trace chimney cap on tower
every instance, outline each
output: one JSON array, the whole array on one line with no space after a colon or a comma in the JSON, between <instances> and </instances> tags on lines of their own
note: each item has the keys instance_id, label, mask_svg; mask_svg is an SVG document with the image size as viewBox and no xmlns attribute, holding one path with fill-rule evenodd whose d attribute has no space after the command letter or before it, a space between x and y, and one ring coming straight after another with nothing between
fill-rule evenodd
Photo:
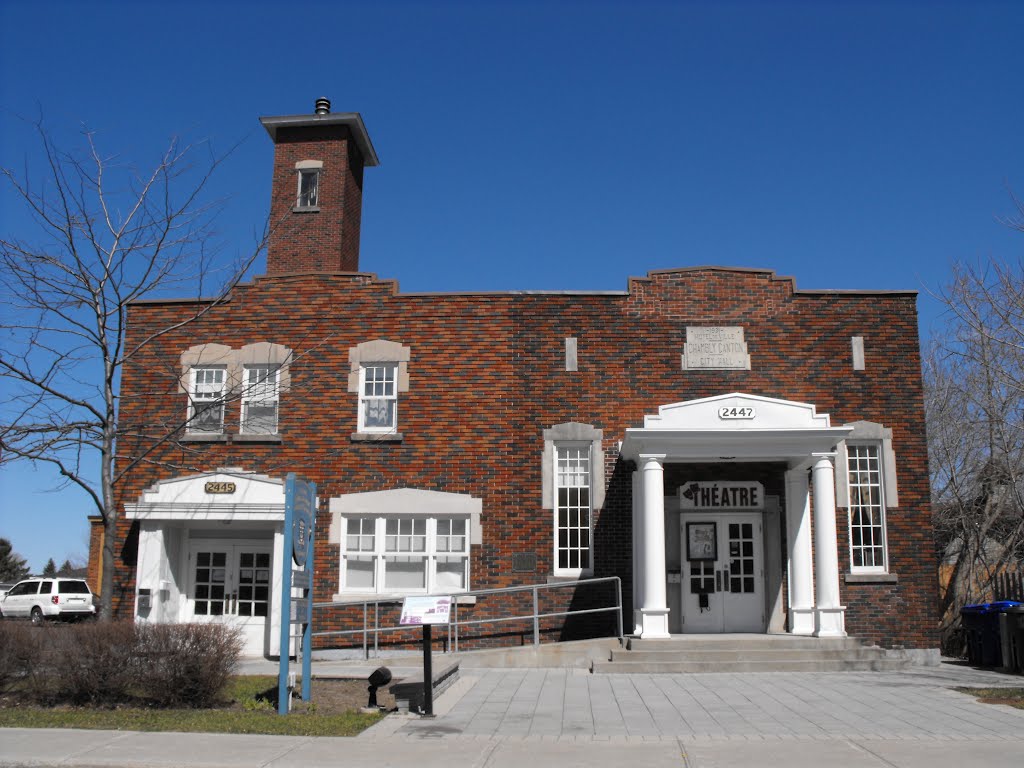
<instances>
[{"instance_id":1,"label":"chimney cap on tower","mask_svg":"<svg viewBox=\"0 0 1024 768\"><path fill-rule=\"evenodd\" d=\"M379 166L379 160L369 137L367 130L359 113L330 113L330 101L322 97L316 100L316 114L261 117L260 121L272 139L276 144L278 137L278 131L284 129L311 127L322 127L335 125L348 127L355 143L362 155L365 167Z\"/></svg>"}]
</instances>

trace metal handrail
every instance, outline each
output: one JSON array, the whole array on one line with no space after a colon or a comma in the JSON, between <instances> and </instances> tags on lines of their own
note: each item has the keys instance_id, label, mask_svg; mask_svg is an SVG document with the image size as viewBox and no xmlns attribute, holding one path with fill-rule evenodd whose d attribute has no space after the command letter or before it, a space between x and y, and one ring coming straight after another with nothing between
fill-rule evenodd
<instances>
[{"instance_id":1,"label":"metal handrail","mask_svg":"<svg viewBox=\"0 0 1024 768\"><path fill-rule=\"evenodd\" d=\"M445 651L459 652L459 626L465 626L532 619L533 625L533 646L540 646L540 620L553 617L599 613L615 611L617 622L617 636L621 641L623 634L621 579L616 576L604 577L461 592L453 595L452 618L448 626L448 636ZM372 634L374 655L378 655L380 633L409 630L409 625L379 626L379 605L384 604L395 604L402 601L402 597L395 596L361 600L320 602L313 605L313 609L363 607L363 628L348 630L326 630L311 633L315 637L354 635L362 634L364 657L369 658L369 638ZM545 613L539 613L539 594L541 590L559 589L594 584L613 581L615 585L615 605L603 608L580 609ZM458 620L458 597L476 597L520 592L531 591L533 612L493 618ZM369 624L371 604L373 608L373 626Z\"/></svg>"}]
</instances>

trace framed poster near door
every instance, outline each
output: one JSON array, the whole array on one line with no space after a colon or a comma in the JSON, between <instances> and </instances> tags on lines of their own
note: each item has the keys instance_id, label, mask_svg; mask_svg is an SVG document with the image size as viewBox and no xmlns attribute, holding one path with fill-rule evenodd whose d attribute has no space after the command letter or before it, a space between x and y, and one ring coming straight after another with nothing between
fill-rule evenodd
<instances>
[{"instance_id":1,"label":"framed poster near door","mask_svg":"<svg viewBox=\"0 0 1024 768\"><path fill-rule=\"evenodd\" d=\"M715 522L686 522L687 561L701 560L717 560L717 534Z\"/></svg>"}]
</instances>

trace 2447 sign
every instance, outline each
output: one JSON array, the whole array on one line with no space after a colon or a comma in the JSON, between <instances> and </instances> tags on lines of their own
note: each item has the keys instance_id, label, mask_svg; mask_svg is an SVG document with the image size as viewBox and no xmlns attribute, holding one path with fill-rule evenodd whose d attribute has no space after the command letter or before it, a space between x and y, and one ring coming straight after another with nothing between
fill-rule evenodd
<instances>
[{"instance_id":1,"label":"2447 sign","mask_svg":"<svg viewBox=\"0 0 1024 768\"><path fill-rule=\"evenodd\" d=\"M719 408L718 413L719 418L727 420L734 419L754 419L756 415L754 407L742 407L732 406L730 407L723 407Z\"/></svg>"}]
</instances>

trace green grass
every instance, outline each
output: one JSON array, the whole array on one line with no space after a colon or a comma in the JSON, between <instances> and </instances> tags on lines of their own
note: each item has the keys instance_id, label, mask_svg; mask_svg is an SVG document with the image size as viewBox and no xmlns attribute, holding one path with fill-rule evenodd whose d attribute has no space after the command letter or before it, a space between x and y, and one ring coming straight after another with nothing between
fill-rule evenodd
<instances>
[{"instance_id":1,"label":"green grass","mask_svg":"<svg viewBox=\"0 0 1024 768\"><path fill-rule=\"evenodd\" d=\"M49 728L262 734L309 736L353 736L381 719L382 715L347 712L343 714L321 714L316 712L315 703L311 706L300 703L298 708L307 707L307 711L296 711L286 716L278 715L273 704L259 696L276 686L276 678L255 676L234 677L225 695L240 704L240 708L224 709L168 710L135 708L53 707L19 706L0 709L0 727Z\"/></svg>"},{"instance_id":2,"label":"green grass","mask_svg":"<svg viewBox=\"0 0 1024 768\"><path fill-rule=\"evenodd\" d=\"M1006 688L987 688L957 687L957 691L974 696L984 703L1004 704L1024 710L1024 687Z\"/></svg>"},{"instance_id":3,"label":"green grass","mask_svg":"<svg viewBox=\"0 0 1024 768\"><path fill-rule=\"evenodd\" d=\"M354 712L343 715L322 715L303 713L284 716L269 712L239 712L220 710L52 710L26 707L0 711L0 728L82 728L92 730L157 731L176 731L200 733L269 733L293 736L353 736L381 719L381 715L363 715Z\"/></svg>"},{"instance_id":4,"label":"green grass","mask_svg":"<svg viewBox=\"0 0 1024 768\"><path fill-rule=\"evenodd\" d=\"M23 708L0 710L0 727L97 729L108 730L158 731L288 735L303 736L354 736L380 719L382 715L353 713L337 715L321 715L313 713L296 713L283 716L264 711L197 710L151 710L129 709L106 710L84 709Z\"/></svg>"}]
</instances>

